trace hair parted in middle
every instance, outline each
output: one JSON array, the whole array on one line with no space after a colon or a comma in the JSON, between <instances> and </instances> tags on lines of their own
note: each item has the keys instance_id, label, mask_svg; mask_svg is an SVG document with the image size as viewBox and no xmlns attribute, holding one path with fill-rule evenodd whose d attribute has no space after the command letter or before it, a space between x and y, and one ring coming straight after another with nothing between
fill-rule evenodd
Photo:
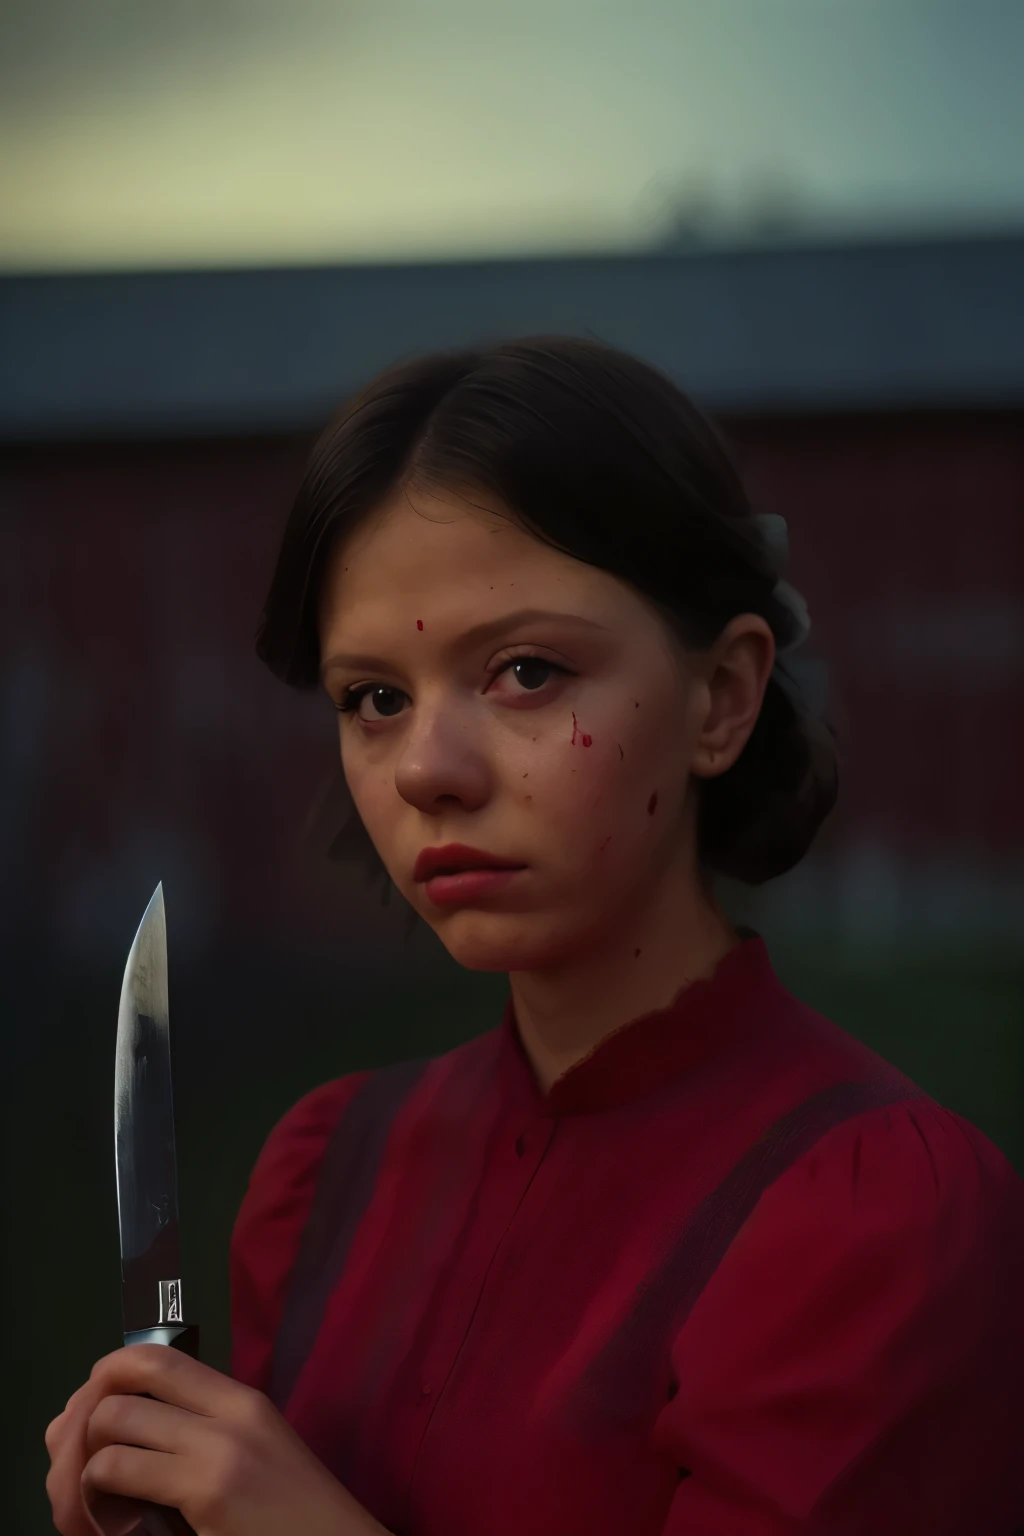
<instances>
[{"instance_id":1,"label":"hair parted in middle","mask_svg":"<svg viewBox=\"0 0 1024 1536\"><path fill-rule=\"evenodd\" d=\"M345 403L315 444L288 519L258 631L257 653L274 674L293 687L314 688L319 676L318 599L332 550L399 486L466 497L484 493L528 532L552 547L620 578L653 603L684 648L703 651L741 612L761 615L782 648L794 639L794 617L775 592L780 572L757 526L742 481L716 428L672 379L646 362L594 339L558 335L528 337L404 359L381 372ZM698 856L702 869L757 886L799 863L837 798L839 774L834 730L804 706L791 677L783 688L777 662L753 731L737 761L722 775L701 781L698 812ZM382 900L388 904L392 884L349 798L345 823L331 841L330 857L360 863L371 880L383 879ZM346 801L340 770L333 794L339 811Z\"/></svg>"}]
</instances>

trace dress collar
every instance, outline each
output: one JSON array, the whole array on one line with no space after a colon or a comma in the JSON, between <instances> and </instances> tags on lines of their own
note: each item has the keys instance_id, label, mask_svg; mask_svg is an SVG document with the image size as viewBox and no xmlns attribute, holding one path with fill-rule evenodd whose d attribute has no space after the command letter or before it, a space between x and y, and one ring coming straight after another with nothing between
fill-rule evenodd
<instances>
[{"instance_id":1,"label":"dress collar","mask_svg":"<svg viewBox=\"0 0 1024 1536\"><path fill-rule=\"evenodd\" d=\"M541 1089L520 1039L512 996L507 1000L500 1029L500 1069L503 1082L538 1114L552 1116L599 1111L646 1097L725 1049L744 1033L763 1028L766 1001L786 995L772 968L764 940L751 929L740 929L741 941L721 960L713 973L683 986L669 1005L628 1022L603 1038L590 1054L557 1079L546 1094Z\"/></svg>"}]
</instances>

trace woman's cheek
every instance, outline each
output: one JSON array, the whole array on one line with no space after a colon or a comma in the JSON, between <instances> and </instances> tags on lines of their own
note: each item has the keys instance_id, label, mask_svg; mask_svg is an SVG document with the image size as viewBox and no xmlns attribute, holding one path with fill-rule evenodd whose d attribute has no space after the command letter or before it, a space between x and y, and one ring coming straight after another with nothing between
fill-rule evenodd
<instances>
[{"instance_id":1,"label":"woman's cheek","mask_svg":"<svg viewBox=\"0 0 1024 1536\"><path fill-rule=\"evenodd\" d=\"M393 825L393 818L389 819L387 812L388 801L381 785L375 783L371 774L345 771L345 776L349 794L355 809L375 846L383 855L387 853L386 837L389 825Z\"/></svg>"},{"instance_id":2,"label":"woman's cheek","mask_svg":"<svg viewBox=\"0 0 1024 1536\"><path fill-rule=\"evenodd\" d=\"M566 741L554 743L541 761L534 760L520 775L523 805L543 812L545 817L564 834L571 828L575 828L586 843L591 843L599 821L604 824L601 842L614 821L622 817L625 755L609 735L603 739L595 733L581 731L578 720L574 739L571 732Z\"/></svg>"}]
</instances>

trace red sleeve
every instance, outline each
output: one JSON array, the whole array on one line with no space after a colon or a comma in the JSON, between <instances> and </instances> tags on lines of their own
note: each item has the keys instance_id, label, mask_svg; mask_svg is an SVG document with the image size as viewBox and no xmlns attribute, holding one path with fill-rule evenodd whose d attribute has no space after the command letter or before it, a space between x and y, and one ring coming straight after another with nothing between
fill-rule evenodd
<instances>
[{"instance_id":1,"label":"red sleeve","mask_svg":"<svg viewBox=\"0 0 1024 1536\"><path fill-rule=\"evenodd\" d=\"M864 1115L831 1132L764 1194L677 1337L672 1359L680 1390L658 1418L658 1441L690 1475L680 1482L663 1536L861 1536L1012 1536L1024 1523L1024 1182L978 1129L927 1099Z\"/></svg>"},{"instance_id":2,"label":"red sleeve","mask_svg":"<svg viewBox=\"0 0 1024 1536\"><path fill-rule=\"evenodd\" d=\"M230 1258L232 1349L232 1376L262 1391L267 1389L273 1346L284 1308L289 1278L312 1202L322 1156L333 1129L368 1073L352 1074L318 1088L299 1101L272 1130L256 1162L232 1234Z\"/></svg>"}]
</instances>

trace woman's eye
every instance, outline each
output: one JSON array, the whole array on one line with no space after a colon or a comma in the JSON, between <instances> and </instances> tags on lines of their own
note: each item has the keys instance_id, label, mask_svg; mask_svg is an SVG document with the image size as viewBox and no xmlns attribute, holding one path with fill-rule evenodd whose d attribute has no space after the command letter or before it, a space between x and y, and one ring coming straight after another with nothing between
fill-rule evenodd
<instances>
[{"instance_id":1,"label":"woman's eye","mask_svg":"<svg viewBox=\"0 0 1024 1536\"><path fill-rule=\"evenodd\" d=\"M516 657L507 662L496 675L500 676L510 670L524 691L536 691L544 686L552 672L568 675L567 669L545 658L534 655Z\"/></svg>"},{"instance_id":2,"label":"woman's eye","mask_svg":"<svg viewBox=\"0 0 1024 1536\"><path fill-rule=\"evenodd\" d=\"M365 684L346 689L340 703L335 706L340 714L355 713L365 724L394 718L402 712L402 702L407 696L399 690L386 685ZM572 675L567 668L537 655L511 657L494 675L495 679L511 671L518 685L514 692L521 693L537 692L549 681L551 674ZM364 698L373 701L366 711L362 707Z\"/></svg>"},{"instance_id":3,"label":"woman's eye","mask_svg":"<svg viewBox=\"0 0 1024 1536\"><path fill-rule=\"evenodd\" d=\"M356 712L362 720L392 718L400 712L400 701L404 696L399 690L383 685L363 685L355 688L346 689L341 703L336 706L340 713ZM384 695L383 699L373 698L373 713L369 716L362 711L362 702L365 697ZM398 708L391 709L392 701L398 701Z\"/></svg>"}]
</instances>

